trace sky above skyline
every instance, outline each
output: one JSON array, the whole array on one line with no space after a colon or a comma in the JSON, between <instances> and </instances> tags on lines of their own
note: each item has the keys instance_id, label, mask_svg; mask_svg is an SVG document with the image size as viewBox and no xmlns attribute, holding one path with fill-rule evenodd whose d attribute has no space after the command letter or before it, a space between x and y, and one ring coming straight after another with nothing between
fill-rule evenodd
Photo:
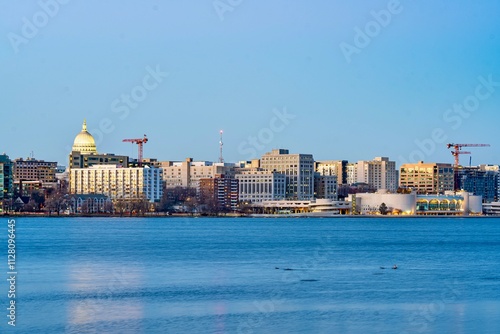
<instances>
[{"instance_id":1,"label":"sky above skyline","mask_svg":"<svg viewBox=\"0 0 500 334\"><path fill-rule=\"evenodd\" d=\"M317 160L370 160L377 156L387 156L399 164L418 160L454 163L445 143L489 143L492 147L464 149L472 152L472 164L500 164L500 148L497 137L500 114L500 1L487 0L481 1L340 1L269 1L207 0L194 2L178 1L64 1L48 0L19 2L0 0L0 105L1 111L0 151L13 158L29 156L33 150L35 157L65 165L74 139L85 119L101 153L137 155L137 146L121 141L125 138L140 138L146 133L150 141L144 146L144 156L164 160L217 160L219 155L219 129L224 131L224 159L230 162L255 158L274 148L287 148L292 153L310 153ZM460 160L468 164L469 156L463 155Z\"/></svg>"}]
</instances>

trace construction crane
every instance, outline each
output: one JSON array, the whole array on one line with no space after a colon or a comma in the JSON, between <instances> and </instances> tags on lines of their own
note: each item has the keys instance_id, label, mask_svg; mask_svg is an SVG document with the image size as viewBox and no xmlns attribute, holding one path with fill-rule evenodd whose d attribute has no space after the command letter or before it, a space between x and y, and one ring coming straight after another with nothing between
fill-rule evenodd
<instances>
[{"instance_id":1,"label":"construction crane","mask_svg":"<svg viewBox=\"0 0 500 334\"><path fill-rule=\"evenodd\" d=\"M123 142L128 142L133 143L138 145L138 165L139 167L142 166L143 150L143 144L147 143L148 141L148 139L146 135L145 134L143 138L135 139L123 139Z\"/></svg>"},{"instance_id":2,"label":"construction crane","mask_svg":"<svg viewBox=\"0 0 500 334\"><path fill-rule=\"evenodd\" d=\"M473 153L466 151L451 151L453 152L449 152L455 157L455 166L458 166L457 163L458 156L456 155L467 154L469 155Z\"/></svg>"},{"instance_id":3,"label":"construction crane","mask_svg":"<svg viewBox=\"0 0 500 334\"><path fill-rule=\"evenodd\" d=\"M461 151L462 147L488 147L491 145L489 144L456 144L451 143L447 144L447 149L453 148L452 154L455 158L455 167L459 167L460 163L459 162L459 155L462 154L471 154L470 152L466 153Z\"/></svg>"}]
</instances>

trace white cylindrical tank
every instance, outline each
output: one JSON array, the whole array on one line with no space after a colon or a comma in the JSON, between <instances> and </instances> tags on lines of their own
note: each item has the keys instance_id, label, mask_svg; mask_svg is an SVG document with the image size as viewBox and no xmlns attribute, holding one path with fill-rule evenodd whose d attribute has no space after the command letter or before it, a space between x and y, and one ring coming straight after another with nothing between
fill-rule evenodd
<instances>
[{"instance_id":1,"label":"white cylindrical tank","mask_svg":"<svg viewBox=\"0 0 500 334\"><path fill-rule=\"evenodd\" d=\"M483 210L482 203L482 196L473 195L469 195L469 212L475 214L481 214Z\"/></svg>"}]
</instances>

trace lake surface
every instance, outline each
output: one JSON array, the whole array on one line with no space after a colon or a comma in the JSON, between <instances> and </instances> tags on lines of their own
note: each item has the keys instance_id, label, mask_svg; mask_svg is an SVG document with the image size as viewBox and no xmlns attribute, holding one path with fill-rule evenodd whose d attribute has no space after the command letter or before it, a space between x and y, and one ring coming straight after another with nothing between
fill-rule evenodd
<instances>
[{"instance_id":1,"label":"lake surface","mask_svg":"<svg viewBox=\"0 0 500 334\"><path fill-rule=\"evenodd\" d=\"M500 219L455 218L383 219L355 218L321 219L167 218L16 218L16 333L376 333L498 333L500 320ZM15 332L7 325L8 283L4 279L0 284L0 300L4 314L0 326L0 333ZM1 267L7 279L7 218L1 217L5 232L0 233L0 247L4 255ZM399 265L397 271L390 268L395 264Z\"/></svg>"}]
</instances>

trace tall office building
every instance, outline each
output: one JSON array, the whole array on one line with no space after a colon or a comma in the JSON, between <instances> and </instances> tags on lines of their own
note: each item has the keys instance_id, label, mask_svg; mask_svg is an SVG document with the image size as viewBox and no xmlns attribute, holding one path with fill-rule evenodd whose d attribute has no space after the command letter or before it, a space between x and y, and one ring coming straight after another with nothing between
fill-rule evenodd
<instances>
[{"instance_id":1,"label":"tall office building","mask_svg":"<svg viewBox=\"0 0 500 334\"><path fill-rule=\"evenodd\" d=\"M479 167L464 167L457 170L457 179L456 177L457 184L455 188L466 191L473 194L482 196L484 202L492 202L497 201L498 181L498 172L491 170L486 170Z\"/></svg>"},{"instance_id":2,"label":"tall office building","mask_svg":"<svg viewBox=\"0 0 500 334\"><path fill-rule=\"evenodd\" d=\"M286 191L286 175L276 172L268 171L264 171L259 168L251 168L247 170L242 171L235 175L235 177L239 182L239 200L244 202L255 203L259 203L264 201L281 200L285 199Z\"/></svg>"},{"instance_id":3,"label":"tall office building","mask_svg":"<svg viewBox=\"0 0 500 334\"><path fill-rule=\"evenodd\" d=\"M447 191L454 190L454 169L451 164L439 163L425 163L421 161L420 162L403 164L400 168L400 180L399 185L403 188L413 189L419 194L441 194Z\"/></svg>"},{"instance_id":4,"label":"tall office building","mask_svg":"<svg viewBox=\"0 0 500 334\"><path fill-rule=\"evenodd\" d=\"M261 158L260 164L262 169L273 172L280 172L286 176L286 199L297 200L310 200L314 198L314 162L312 154L290 154L287 149L275 149L270 152L264 154Z\"/></svg>"}]
</instances>

